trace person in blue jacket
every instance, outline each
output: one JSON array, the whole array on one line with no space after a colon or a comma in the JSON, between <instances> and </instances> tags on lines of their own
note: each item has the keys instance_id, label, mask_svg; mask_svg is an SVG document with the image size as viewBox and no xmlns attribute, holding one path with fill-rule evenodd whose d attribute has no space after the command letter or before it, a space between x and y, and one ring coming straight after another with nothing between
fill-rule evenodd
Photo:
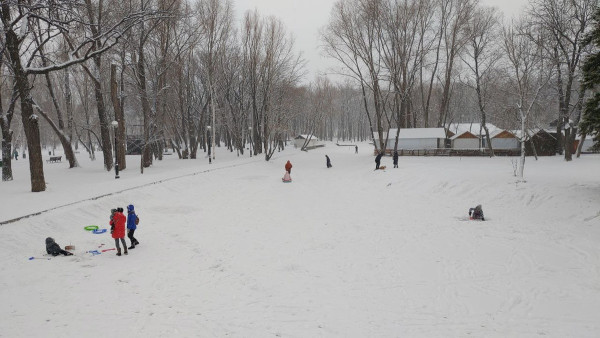
<instances>
[{"instance_id":1,"label":"person in blue jacket","mask_svg":"<svg viewBox=\"0 0 600 338\"><path fill-rule=\"evenodd\" d=\"M137 228L137 224L139 224L139 219L134 210L134 206L131 204L127 206L128 211L127 220L127 235L131 242L131 247L130 245L129 249L133 249L136 245L140 245L139 244L138 240L134 237L134 233Z\"/></svg>"}]
</instances>

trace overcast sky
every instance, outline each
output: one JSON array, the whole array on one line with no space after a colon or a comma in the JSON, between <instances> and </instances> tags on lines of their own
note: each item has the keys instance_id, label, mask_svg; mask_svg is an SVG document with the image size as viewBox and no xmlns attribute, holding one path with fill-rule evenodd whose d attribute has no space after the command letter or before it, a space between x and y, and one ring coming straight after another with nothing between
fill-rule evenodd
<instances>
[{"instance_id":1,"label":"overcast sky","mask_svg":"<svg viewBox=\"0 0 600 338\"><path fill-rule=\"evenodd\" d=\"M287 31L292 33L295 39L295 46L297 51L301 51L307 62L308 73L304 80L305 83L311 82L318 74L326 72L328 68L332 66L334 62L322 55L319 46L319 29L326 25L329 19L331 9L336 0L233 0L234 6L239 21L245 11L257 8L262 17L272 15L281 19L285 23ZM508 17L515 15L521 10L526 1L522 0L480 0L482 4L498 7Z\"/></svg>"}]
</instances>

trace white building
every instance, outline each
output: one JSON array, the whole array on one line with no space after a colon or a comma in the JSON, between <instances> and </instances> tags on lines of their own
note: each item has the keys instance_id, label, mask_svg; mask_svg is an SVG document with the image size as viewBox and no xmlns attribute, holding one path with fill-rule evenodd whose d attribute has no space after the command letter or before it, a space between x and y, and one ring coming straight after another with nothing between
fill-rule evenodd
<instances>
[{"instance_id":1,"label":"white building","mask_svg":"<svg viewBox=\"0 0 600 338\"><path fill-rule=\"evenodd\" d=\"M481 145L480 137L469 131L463 131L455 134L454 136L450 137L451 143L451 147L454 149L480 149L480 143Z\"/></svg>"},{"instance_id":2,"label":"white building","mask_svg":"<svg viewBox=\"0 0 600 338\"><path fill-rule=\"evenodd\" d=\"M506 130L498 129L490 133L490 139L492 144L492 148L500 150L503 149L520 149L520 140L518 136L511 132Z\"/></svg>"},{"instance_id":3,"label":"white building","mask_svg":"<svg viewBox=\"0 0 600 338\"><path fill-rule=\"evenodd\" d=\"M444 128L404 128L400 130L398 137L398 145L397 149L410 150L445 148L446 132ZM387 142L386 149L394 149L396 137L398 129L394 128L389 130L389 138L387 133L382 134L384 139L387 137ZM379 142L378 133L374 132L374 139L377 144Z\"/></svg>"},{"instance_id":4,"label":"white building","mask_svg":"<svg viewBox=\"0 0 600 338\"><path fill-rule=\"evenodd\" d=\"M308 138L309 140L306 146L307 148L321 146L323 145L320 140L320 139L313 135L302 135L302 134L297 136L294 140L294 144L295 148L302 148Z\"/></svg>"}]
</instances>

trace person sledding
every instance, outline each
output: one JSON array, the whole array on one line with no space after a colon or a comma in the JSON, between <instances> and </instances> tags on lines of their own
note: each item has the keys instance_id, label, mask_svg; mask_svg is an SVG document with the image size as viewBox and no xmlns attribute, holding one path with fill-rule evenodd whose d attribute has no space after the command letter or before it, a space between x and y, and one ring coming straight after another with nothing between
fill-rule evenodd
<instances>
[{"instance_id":1,"label":"person sledding","mask_svg":"<svg viewBox=\"0 0 600 338\"><path fill-rule=\"evenodd\" d=\"M480 220L485 221L484 216L481 205L478 205L474 208L470 208L469 211L469 215L471 220Z\"/></svg>"},{"instance_id":2,"label":"person sledding","mask_svg":"<svg viewBox=\"0 0 600 338\"><path fill-rule=\"evenodd\" d=\"M57 256L59 255L70 256L74 254L62 249L55 241L52 237L47 237L45 243L46 241L46 249L47 253L52 255L53 256Z\"/></svg>"},{"instance_id":3,"label":"person sledding","mask_svg":"<svg viewBox=\"0 0 600 338\"><path fill-rule=\"evenodd\" d=\"M283 178L282 179L283 182L286 183L290 183L292 181L290 173L287 171L286 171Z\"/></svg>"}]
</instances>

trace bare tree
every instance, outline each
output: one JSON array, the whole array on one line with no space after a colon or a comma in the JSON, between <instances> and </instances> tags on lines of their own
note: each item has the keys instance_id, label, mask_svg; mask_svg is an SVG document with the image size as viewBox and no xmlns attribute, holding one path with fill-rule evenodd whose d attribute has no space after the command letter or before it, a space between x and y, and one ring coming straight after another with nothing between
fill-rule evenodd
<instances>
[{"instance_id":1,"label":"bare tree","mask_svg":"<svg viewBox=\"0 0 600 338\"><path fill-rule=\"evenodd\" d=\"M507 55L508 61L509 83L512 90L509 94L517 109L521 127L521 149L520 164L518 170L518 175L522 180L524 177L525 155L525 143L527 132L526 127L530 116L537 102L542 89L547 85L551 77L551 71L543 61L542 52L537 41L533 41L530 37L536 34L531 31L531 27L524 22L518 22L509 27L504 28L503 34L504 44L504 51Z\"/></svg>"},{"instance_id":2,"label":"bare tree","mask_svg":"<svg viewBox=\"0 0 600 338\"><path fill-rule=\"evenodd\" d=\"M577 132L576 127L580 118L584 93L580 91L581 87L577 85L583 55L586 51L586 45L583 41L586 33L591 30L591 24L593 15L598 6L597 0L582 0L574 1L552 0L534 0L530 5L531 19L550 37L543 44L547 54L553 61L555 69L555 85L558 95L559 115L557 121L557 131L559 152L564 151L565 161L572 161L573 143ZM564 127L564 140L562 135Z\"/></svg>"},{"instance_id":3,"label":"bare tree","mask_svg":"<svg viewBox=\"0 0 600 338\"><path fill-rule=\"evenodd\" d=\"M96 34L92 37L84 36L69 35L70 32L78 32L97 23L91 22L81 12L81 7L77 1L43 2L32 4L22 0L14 2L0 2L0 17L2 21L3 35L3 47L6 51L15 81L15 85L19 93L22 119L29 151L29 157L31 184L31 190L35 192L44 191L46 187L44 176L38 118L34 111L34 106L31 93L30 75L47 73L63 69L95 57L105 52L117 43L123 32L129 29L142 20L147 13L127 13L101 34ZM54 61L46 66L37 64L40 57L40 46L48 47L61 45L55 42L57 38L64 38L69 44L72 51L71 57L66 62ZM45 29L52 32L48 34L44 34L44 38L38 46L30 43L34 38L32 36L35 23L43 20Z\"/></svg>"},{"instance_id":4,"label":"bare tree","mask_svg":"<svg viewBox=\"0 0 600 338\"><path fill-rule=\"evenodd\" d=\"M445 125L449 109L451 97L451 87L455 65L455 61L465 45L468 41L464 33L465 29L469 22L470 18L476 3L472 0L440 0L440 4L442 12L442 33L444 38L445 66L442 83L442 92L440 102L437 126L441 127Z\"/></svg>"},{"instance_id":5,"label":"bare tree","mask_svg":"<svg viewBox=\"0 0 600 338\"><path fill-rule=\"evenodd\" d=\"M0 127L2 134L2 181L8 181L13 180L12 167L11 163L12 159L12 147L13 132L11 128L12 119L14 115L15 107L19 96L19 92L15 86L14 78L7 73L8 71L4 64L4 54L0 52L0 74L2 74L2 78L0 81ZM6 100L4 94L9 92L11 93L10 97Z\"/></svg>"},{"instance_id":6,"label":"bare tree","mask_svg":"<svg viewBox=\"0 0 600 338\"><path fill-rule=\"evenodd\" d=\"M474 89L476 93L481 125L485 132L486 144L491 156L493 156L493 150L489 130L486 123L487 119L487 105L491 94L490 87L497 77L496 66L501 57L500 46L495 43L499 37L499 30L498 14L495 8L477 8L468 25L467 32L469 41L465 48L465 55L462 59L471 71L473 76L474 84L468 84Z\"/></svg>"},{"instance_id":7,"label":"bare tree","mask_svg":"<svg viewBox=\"0 0 600 338\"><path fill-rule=\"evenodd\" d=\"M345 72L343 75L348 76L358 82L361 88L365 112L366 112L373 137L377 130L378 140L374 144L379 151L384 151L386 143L383 137L384 128L389 127L386 123L387 119L384 94L382 88L383 65L381 45L382 23L381 12L382 0L354 0L350 1L340 1L334 4L330 20L327 26L321 35L324 45L325 52L331 57L343 64ZM369 102L368 93L373 101L374 116L371 115Z\"/></svg>"}]
</instances>

